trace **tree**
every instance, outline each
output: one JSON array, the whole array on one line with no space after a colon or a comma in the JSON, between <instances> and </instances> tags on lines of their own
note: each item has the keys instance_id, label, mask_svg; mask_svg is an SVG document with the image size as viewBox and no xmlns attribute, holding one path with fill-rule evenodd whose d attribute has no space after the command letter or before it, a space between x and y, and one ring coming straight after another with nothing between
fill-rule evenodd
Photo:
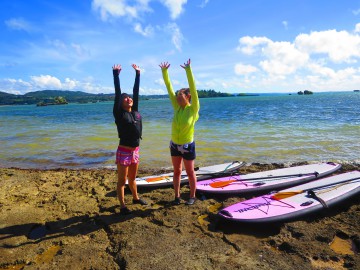
<instances>
[{"instance_id":1,"label":"tree","mask_svg":"<svg viewBox=\"0 0 360 270\"><path fill-rule=\"evenodd\" d=\"M68 103L64 97L58 96L54 98L55 104L67 104Z\"/></svg>"}]
</instances>

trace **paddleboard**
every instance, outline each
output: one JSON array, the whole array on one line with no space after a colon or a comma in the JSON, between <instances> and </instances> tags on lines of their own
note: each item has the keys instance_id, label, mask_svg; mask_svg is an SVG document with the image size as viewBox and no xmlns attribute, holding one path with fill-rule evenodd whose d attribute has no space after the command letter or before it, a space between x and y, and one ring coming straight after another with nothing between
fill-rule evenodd
<instances>
[{"instance_id":1,"label":"paddleboard","mask_svg":"<svg viewBox=\"0 0 360 270\"><path fill-rule=\"evenodd\" d=\"M197 184L197 192L202 193L227 194L242 194L263 192L282 189L307 182L330 174L339 169L342 165L331 162L327 163L318 163L306 165L290 167L247 174L245 175L236 175L226 176L218 178L214 178L203 181L199 181Z\"/></svg>"},{"instance_id":2,"label":"paddleboard","mask_svg":"<svg viewBox=\"0 0 360 270\"><path fill-rule=\"evenodd\" d=\"M308 183L293 187L274 193L257 197L231 205L219 211L218 215L225 219L240 222L253 223L280 222L295 219L305 215L331 207L342 202L350 197L360 193L360 171L350 172L316 180Z\"/></svg>"},{"instance_id":3,"label":"paddleboard","mask_svg":"<svg viewBox=\"0 0 360 270\"><path fill-rule=\"evenodd\" d=\"M209 166L196 168L195 171L197 178L197 180L201 180L210 178L214 176L214 175L218 175L230 173L235 171L241 167L245 165L245 162L234 161L234 162L220 164ZM173 182L173 173L168 173L164 174L141 177L136 178L136 183L138 187L154 187L171 186ZM188 179L187 175L185 171L183 171L181 177L181 183L187 183Z\"/></svg>"}]
</instances>

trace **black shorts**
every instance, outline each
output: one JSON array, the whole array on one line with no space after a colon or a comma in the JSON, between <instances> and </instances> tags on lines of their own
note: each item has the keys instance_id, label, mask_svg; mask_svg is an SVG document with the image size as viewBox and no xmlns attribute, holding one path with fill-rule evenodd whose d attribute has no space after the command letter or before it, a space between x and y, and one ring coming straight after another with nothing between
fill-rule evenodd
<instances>
[{"instance_id":1,"label":"black shorts","mask_svg":"<svg viewBox=\"0 0 360 270\"><path fill-rule=\"evenodd\" d=\"M170 148L171 156L180 156L184 158L186 160L194 160L196 159L195 142L190 143L181 145L176 144L171 141L170 142Z\"/></svg>"}]
</instances>

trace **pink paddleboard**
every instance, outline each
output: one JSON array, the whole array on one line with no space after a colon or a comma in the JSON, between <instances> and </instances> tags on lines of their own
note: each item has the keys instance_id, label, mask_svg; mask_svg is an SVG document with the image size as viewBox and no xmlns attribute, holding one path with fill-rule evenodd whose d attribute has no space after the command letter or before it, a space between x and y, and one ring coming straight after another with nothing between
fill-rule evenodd
<instances>
[{"instance_id":1,"label":"pink paddleboard","mask_svg":"<svg viewBox=\"0 0 360 270\"><path fill-rule=\"evenodd\" d=\"M337 175L321 179L280 191L274 194L270 194L257 197L234 204L221 210L218 215L225 219L240 222L254 223L277 222L296 218L337 204L350 197L360 193L360 171L353 171L351 172ZM284 194L289 191L294 192L295 195L285 198L276 198L276 194ZM314 197L308 190L312 191L315 195Z\"/></svg>"},{"instance_id":2,"label":"pink paddleboard","mask_svg":"<svg viewBox=\"0 0 360 270\"><path fill-rule=\"evenodd\" d=\"M327 163L318 163L306 165L285 168L241 175L228 176L219 178L214 178L202 181L198 181L197 186L197 191L200 193L236 194L262 192L281 189L304 183L328 175L341 168L341 165L333 162L329 162ZM229 183L222 187L213 187L215 182Z\"/></svg>"}]
</instances>

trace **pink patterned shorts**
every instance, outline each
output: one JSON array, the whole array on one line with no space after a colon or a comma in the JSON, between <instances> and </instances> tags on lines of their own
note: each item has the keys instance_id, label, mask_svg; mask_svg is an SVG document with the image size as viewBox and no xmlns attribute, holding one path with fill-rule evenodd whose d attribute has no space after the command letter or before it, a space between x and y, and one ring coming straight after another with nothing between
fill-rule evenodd
<instances>
[{"instance_id":1,"label":"pink patterned shorts","mask_svg":"<svg viewBox=\"0 0 360 270\"><path fill-rule=\"evenodd\" d=\"M139 147L136 147L135 150L131 150L120 146L118 146L116 154L116 162L114 163L126 166L128 166L132 164L136 164L139 163Z\"/></svg>"}]
</instances>

